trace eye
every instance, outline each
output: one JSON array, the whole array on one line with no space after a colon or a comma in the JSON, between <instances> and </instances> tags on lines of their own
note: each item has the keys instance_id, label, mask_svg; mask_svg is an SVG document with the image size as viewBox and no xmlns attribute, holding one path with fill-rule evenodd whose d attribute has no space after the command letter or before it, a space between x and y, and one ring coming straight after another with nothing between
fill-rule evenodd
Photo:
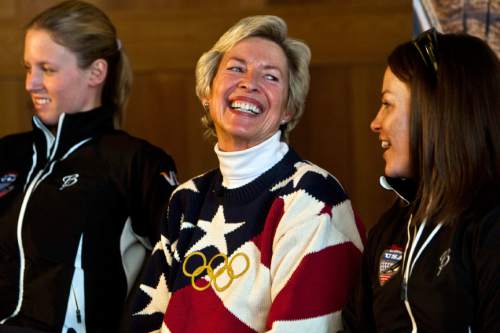
<instances>
[{"instance_id":1,"label":"eye","mask_svg":"<svg viewBox=\"0 0 500 333\"><path fill-rule=\"evenodd\" d=\"M385 100L381 100L383 101L381 103L382 107L387 108L393 105L389 102Z\"/></svg>"},{"instance_id":2,"label":"eye","mask_svg":"<svg viewBox=\"0 0 500 333\"><path fill-rule=\"evenodd\" d=\"M43 66L42 69L42 71L46 74L51 74L55 72L55 70L47 66Z\"/></svg>"},{"instance_id":3,"label":"eye","mask_svg":"<svg viewBox=\"0 0 500 333\"><path fill-rule=\"evenodd\" d=\"M31 74L31 67L25 64L24 67L25 71L27 74Z\"/></svg>"},{"instance_id":4,"label":"eye","mask_svg":"<svg viewBox=\"0 0 500 333\"><path fill-rule=\"evenodd\" d=\"M270 74L266 74L264 77L268 80L277 82L279 81L278 77L277 77L274 75Z\"/></svg>"},{"instance_id":5,"label":"eye","mask_svg":"<svg viewBox=\"0 0 500 333\"><path fill-rule=\"evenodd\" d=\"M230 66L226 69L229 71L241 73L245 71L244 70L243 67L239 66Z\"/></svg>"}]
</instances>

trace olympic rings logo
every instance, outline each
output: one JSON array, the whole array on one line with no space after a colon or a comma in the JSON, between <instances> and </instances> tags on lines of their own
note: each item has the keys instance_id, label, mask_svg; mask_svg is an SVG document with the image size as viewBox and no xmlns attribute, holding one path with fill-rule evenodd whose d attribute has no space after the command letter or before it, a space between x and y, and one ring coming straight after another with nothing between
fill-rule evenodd
<instances>
[{"instance_id":1,"label":"olympic rings logo","mask_svg":"<svg viewBox=\"0 0 500 333\"><path fill-rule=\"evenodd\" d=\"M207 259L203 253L199 252L193 252L185 258L182 268L184 275L191 278L191 283L194 289L199 291L203 291L207 289L212 285L217 291L221 292L230 287L234 280L242 276L248 271L250 264L249 256L244 253L236 253L229 261L227 255L220 253L211 258L207 265ZM202 260L202 264L192 272L188 272L186 268L188 261L195 256L199 256ZM244 269L240 273L235 273L233 264L234 260L239 257L242 257L245 261ZM208 283L200 286L196 284L195 279L203 274L206 270L209 279ZM226 272L230 280L224 285L221 287L217 281L219 277ZM218 257L223 258L223 265L218 269L215 272L212 265Z\"/></svg>"}]
</instances>

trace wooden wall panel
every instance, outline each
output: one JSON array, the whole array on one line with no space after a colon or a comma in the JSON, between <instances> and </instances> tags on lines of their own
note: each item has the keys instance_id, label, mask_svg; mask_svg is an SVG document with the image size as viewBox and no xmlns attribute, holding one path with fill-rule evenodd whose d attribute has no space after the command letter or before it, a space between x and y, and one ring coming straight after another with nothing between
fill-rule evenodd
<instances>
[{"instance_id":1,"label":"wooden wall panel","mask_svg":"<svg viewBox=\"0 0 500 333\"><path fill-rule=\"evenodd\" d=\"M201 53L207 50L226 29L242 17L257 14L274 14L283 17L288 23L291 36L305 40L312 49L311 88L304 117L291 136L291 143L302 155L336 175L348 191L358 213L369 227L392 200L392 196L379 189L378 177L382 172L383 163L377 139L368 126L379 105L379 92L386 56L395 45L411 36L412 13L410 1L379 0L375 1L363 0L346 1L340 0L219 0L213 1L191 0L90 0L106 11L116 25L125 50L129 56L134 70L135 79L124 128L132 134L146 139L168 151L176 159L180 180L186 180L217 165L212 142L203 138L199 119L203 111L194 93L194 66ZM28 129L31 124L24 88L24 71L22 67L23 27L31 17L59 0L3 0L0 5L0 93L4 106L1 111L0 136Z\"/></svg>"},{"instance_id":2,"label":"wooden wall panel","mask_svg":"<svg viewBox=\"0 0 500 333\"><path fill-rule=\"evenodd\" d=\"M16 12L15 0L2 0L0 3L0 18L10 18L14 16Z\"/></svg>"},{"instance_id":3,"label":"wooden wall panel","mask_svg":"<svg viewBox=\"0 0 500 333\"><path fill-rule=\"evenodd\" d=\"M23 82L16 78L0 78L0 100L2 101L0 126L0 137L1 137L7 134L29 130L31 123L31 113L28 106L28 99L24 92L24 82Z\"/></svg>"},{"instance_id":4,"label":"wooden wall panel","mask_svg":"<svg viewBox=\"0 0 500 333\"><path fill-rule=\"evenodd\" d=\"M311 85L305 112L303 117L297 127L291 134L291 144L303 157L312 161L333 174L344 184L351 184L353 175L350 170L350 163L345 163L352 160L352 149L350 143L351 120L350 111L350 100L345 96L349 96L349 73L347 67L337 67L315 66L311 70Z\"/></svg>"},{"instance_id":5,"label":"wooden wall panel","mask_svg":"<svg viewBox=\"0 0 500 333\"><path fill-rule=\"evenodd\" d=\"M352 119L350 133L352 152L352 162L348 164L354 175L349 187L353 198L353 203L366 225L371 226L375 223L381 213L389 207L394 198L393 194L381 188L379 184L379 178L383 173L384 163L378 135L370 130L369 125L378 111L380 104L380 95L382 78L385 65L357 65L350 68L350 95L351 107L350 112Z\"/></svg>"},{"instance_id":6,"label":"wooden wall panel","mask_svg":"<svg viewBox=\"0 0 500 333\"><path fill-rule=\"evenodd\" d=\"M216 166L216 159L213 153L213 143L203 139L202 128L200 120L203 110L194 93L194 73L183 71L179 71L175 73L141 73L136 75L127 113L122 126L131 134L144 138L150 142L161 147L174 157L179 170L179 179L184 180Z\"/></svg>"}]
</instances>

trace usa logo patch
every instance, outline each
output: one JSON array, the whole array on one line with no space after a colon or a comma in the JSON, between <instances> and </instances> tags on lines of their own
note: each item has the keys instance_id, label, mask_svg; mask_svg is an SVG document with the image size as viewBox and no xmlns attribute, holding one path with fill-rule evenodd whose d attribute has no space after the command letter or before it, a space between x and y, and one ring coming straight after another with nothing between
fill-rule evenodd
<instances>
[{"instance_id":1,"label":"usa logo patch","mask_svg":"<svg viewBox=\"0 0 500 333\"><path fill-rule=\"evenodd\" d=\"M379 267L379 282L382 287L388 280L389 280L397 273L398 273L401 267L401 262L403 255L402 248L396 245L392 245L389 249L384 250L380 258Z\"/></svg>"},{"instance_id":2,"label":"usa logo patch","mask_svg":"<svg viewBox=\"0 0 500 333\"><path fill-rule=\"evenodd\" d=\"M14 190L14 186L13 184L17 178L17 174L13 173L7 173L0 177L0 198L4 196L9 193L13 188Z\"/></svg>"}]
</instances>

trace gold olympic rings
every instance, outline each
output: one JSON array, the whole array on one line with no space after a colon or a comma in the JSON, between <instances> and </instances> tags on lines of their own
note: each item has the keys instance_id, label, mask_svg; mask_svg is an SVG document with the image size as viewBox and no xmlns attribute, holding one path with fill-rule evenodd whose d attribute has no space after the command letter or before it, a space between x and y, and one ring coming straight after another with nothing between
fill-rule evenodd
<instances>
[{"instance_id":1,"label":"gold olympic rings","mask_svg":"<svg viewBox=\"0 0 500 333\"><path fill-rule=\"evenodd\" d=\"M184 275L191 278L191 283L194 289L199 291L203 291L207 289L212 285L217 291L221 292L229 288L233 281L246 273L250 265L250 260L247 254L242 252L235 254L229 261L227 255L220 253L211 258L207 265L207 259L203 253L199 252L193 252L187 256L184 260L182 267ZM190 259L195 256L199 256L202 260L202 264L192 272L187 272L186 265ZM235 274L233 267L233 261L240 256L245 260L245 268L239 273ZM206 270L209 280L207 284L200 286L196 284L195 279L200 276L202 276L205 270ZM214 260L220 256L223 260L223 266L214 272L212 265ZM230 280L223 286L219 286L217 279L226 272Z\"/></svg>"}]
</instances>

